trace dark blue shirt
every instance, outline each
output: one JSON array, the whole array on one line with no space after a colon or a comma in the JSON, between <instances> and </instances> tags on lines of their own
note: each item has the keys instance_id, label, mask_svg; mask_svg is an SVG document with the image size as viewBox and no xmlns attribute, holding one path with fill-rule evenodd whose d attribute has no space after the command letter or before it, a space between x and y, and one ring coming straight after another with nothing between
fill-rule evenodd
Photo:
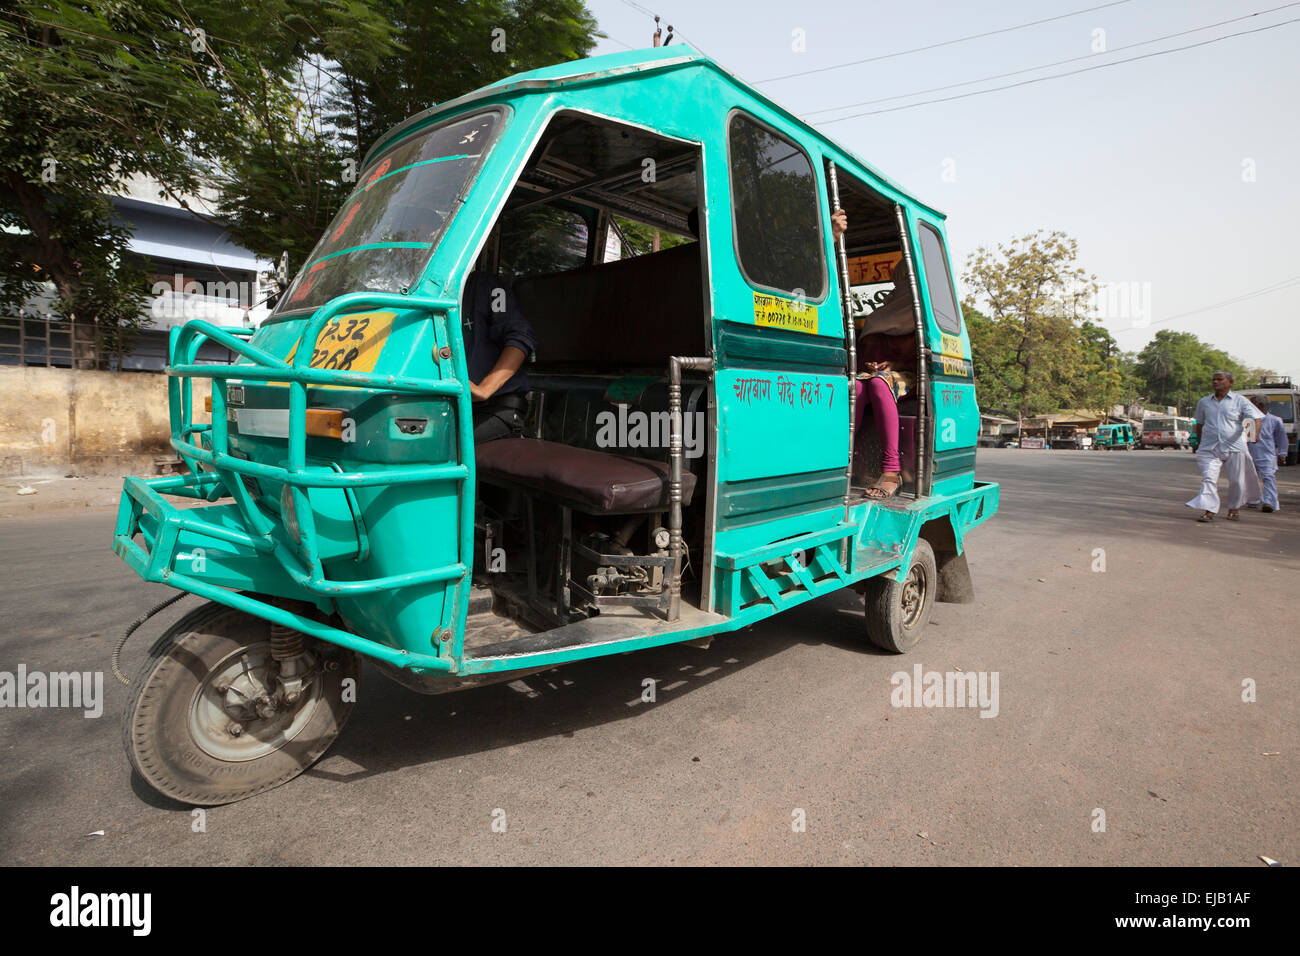
<instances>
[{"instance_id":1,"label":"dark blue shirt","mask_svg":"<svg viewBox=\"0 0 1300 956\"><path fill-rule=\"evenodd\" d=\"M532 326L522 314L507 281L502 277L475 270L467 279L463 303L463 313L466 326L463 331L467 349L467 366L471 382L480 383L492 371L506 346L516 346L528 357L537 349L537 338ZM527 392L530 386L522 367L496 391L496 395Z\"/></svg>"}]
</instances>

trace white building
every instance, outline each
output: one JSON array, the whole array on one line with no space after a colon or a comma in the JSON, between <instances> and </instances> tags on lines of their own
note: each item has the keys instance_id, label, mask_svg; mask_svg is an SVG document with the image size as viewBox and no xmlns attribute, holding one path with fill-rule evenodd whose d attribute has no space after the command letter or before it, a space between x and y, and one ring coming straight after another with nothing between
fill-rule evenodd
<instances>
[{"instance_id":1,"label":"white building","mask_svg":"<svg viewBox=\"0 0 1300 956\"><path fill-rule=\"evenodd\" d=\"M276 265L231 242L228 231L208 220L215 216L216 191L202 190L199 196L185 198L188 205L202 215L184 208L178 200L163 196L156 182L139 174L124 182L120 194L111 197L113 222L130 228L130 262L148 275L147 327L135 337L131 353L122 359L122 369L162 370L165 364L169 328L199 317L220 325L255 327L270 313L264 301L274 288L269 278ZM0 364L72 367L74 348L72 330L50 315L54 289L52 284L25 304L25 316L0 315ZM200 362L229 362L232 356L227 350L206 344L197 356ZM80 358L88 347L79 340L74 351Z\"/></svg>"},{"instance_id":2,"label":"white building","mask_svg":"<svg viewBox=\"0 0 1300 956\"><path fill-rule=\"evenodd\" d=\"M123 361L124 368L161 369L165 363L168 328L198 317L218 324L256 327L270 312L264 301L274 288L267 277L276 269L274 264L231 242L228 231L208 220L215 217L216 191L203 189L198 196L186 197L186 203L201 216L162 194L155 180L136 175L125 182L121 195L112 197L114 222L128 226L133 234L129 245L135 264L148 273L150 296L147 307L152 320L150 329L137 337L134 349ZM200 360L227 361L228 352L208 346L200 355Z\"/></svg>"}]
</instances>

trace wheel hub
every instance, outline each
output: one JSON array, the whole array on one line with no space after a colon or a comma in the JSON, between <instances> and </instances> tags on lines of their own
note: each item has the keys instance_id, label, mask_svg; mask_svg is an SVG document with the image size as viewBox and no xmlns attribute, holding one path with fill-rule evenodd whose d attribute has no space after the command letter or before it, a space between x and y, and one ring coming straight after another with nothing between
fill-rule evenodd
<instances>
[{"instance_id":1,"label":"wheel hub","mask_svg":"<svg viewBox=\"0 0 1300 956\"><path fill-rule=\"evenodd\" d=\"M912 627L916 622L924 606L925 594L925 582L919 568L913 566L903 586L901 597L904 627Z\"/></svg>"},{"instance_id":2,"label":"wheel hub","mask_svg":"<svg viewBox=\"0 0 1300 956\"><path fill-rule=\"evenodd\" d=\"M288 702L278 679L278 666L272 656L270 643L262 642L243 647L229 655L212 668L197 690L189 711L189 731L194 741L204 752L217 759L238 762L256 759L281 748L303 730L321 701L319 673L311 666L296 698Z\"/></svg>"}]
</instances>

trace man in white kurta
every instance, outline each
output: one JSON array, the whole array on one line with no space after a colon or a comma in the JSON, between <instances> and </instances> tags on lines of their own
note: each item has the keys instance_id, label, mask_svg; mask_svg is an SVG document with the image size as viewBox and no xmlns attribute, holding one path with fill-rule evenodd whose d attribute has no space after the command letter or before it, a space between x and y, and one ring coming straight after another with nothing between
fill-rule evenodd
<instances>
[{"instance_id":1,"label":"man in white kurta","mask_svg":"<svg viewBox=\"0 0 1300 956\"><path fill-rule=\"evenodd\" d=\"M1264 416L1248 399L1230 390L1235 379L1230 372L1216 371L1212 378L1213 393L1200 399L1195 410L1198 445L1196 456L1202 479L1200 493L1185 504L1203 512L1198 520L1209 521L1217 514L1220 507L1218 480L1221 472L1228 478L1227 517L1236 521L1240 507L1249 500L1258 500L1260 493L1258 479L1247 449L1246 429L1251 428L1252 421Z\"/></svg>"}]
</instances>

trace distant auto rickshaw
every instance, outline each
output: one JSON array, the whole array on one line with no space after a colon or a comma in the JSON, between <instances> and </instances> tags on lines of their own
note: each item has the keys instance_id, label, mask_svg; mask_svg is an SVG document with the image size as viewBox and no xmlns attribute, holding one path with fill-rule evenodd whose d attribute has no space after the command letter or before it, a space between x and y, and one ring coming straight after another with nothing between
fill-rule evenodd
<instances>
[{"instance_id":1,"label":"distant auto rickshaw","mask_svg":"<svg viewBox=\"0 0 1300 956\"><path fill-rule=\"evenodd\" d=\"M675 46L562 64L501 81L413 117L383 137L365 160L358 185L264 325L252 332L194 320L171 334L169 361L172 444L192 474L126 481L113 547L137 575L207 599L158 640L133 687L124 720L127 756L141 777L164 795L198 805L235 801L289 781L326 751L352 710L362 655L403 686L434 694L522 676L564 663L726 634L845 587L865 595L865 638L900 653L922 637L934 600L972 601L966 537L998 509L998 486L974 477L979 421L969 343L947 258L943 216L695 50ZM475 445L464 288L474 271L503 278L538 335L523 435ZM854 422L858 355L853 316L878 306L904 263L916 387L898 403L902 491L882 501L867 494L882 465L871 422ZM231 367L195 363L205 341L237 353ZM198 420L193 379L212 379L210 424ZM833 243L830 214L847 209L848 233Z\"/></svg>"},{"instance_id":2,"label":"distant auto rickshaw","mask_svg":"<svg viewBox=\"0 0 1300 956\"><path fill-rule=\"evenodd\" d=\"M1131 450L1135 447L1137 439L1132 426L1128 424L1109 424L1099 426L1096 430L1093 442L1093 450Z\"/></svg>"}]
</instances>

